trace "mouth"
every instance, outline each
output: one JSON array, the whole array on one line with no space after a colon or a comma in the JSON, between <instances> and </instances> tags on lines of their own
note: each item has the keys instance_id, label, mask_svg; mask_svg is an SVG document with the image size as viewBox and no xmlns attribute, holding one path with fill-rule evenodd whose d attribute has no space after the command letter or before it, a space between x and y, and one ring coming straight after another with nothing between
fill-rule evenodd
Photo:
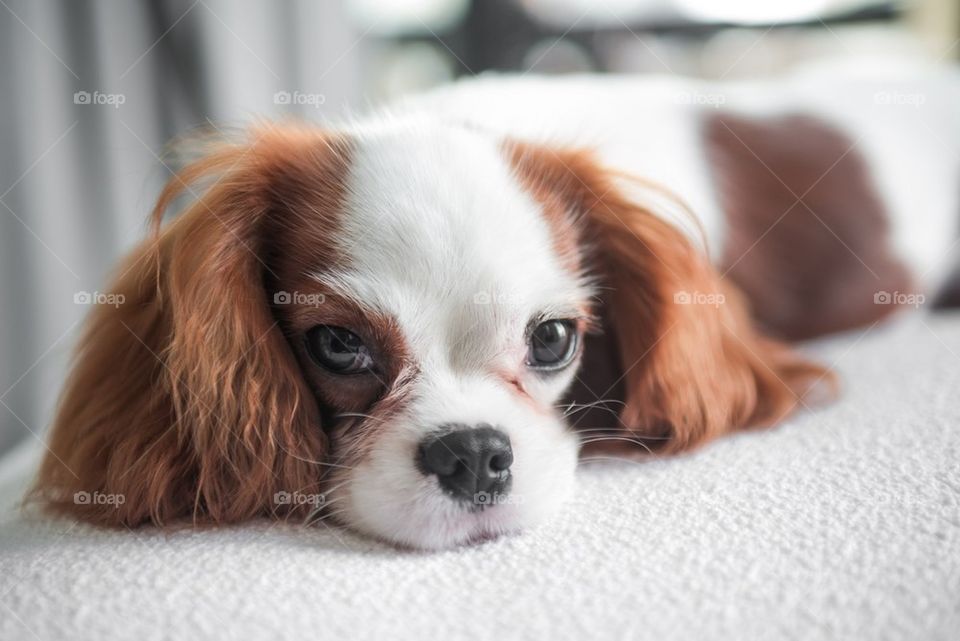
<instances>
[{"instance_id":1,"label":"mouth","mask_svg":"<svg viewBox=\"0 0 960 641\"><path fill-rule=\"evenodd\" d=\"M408 538L401 540L383 534L369 533L365 535L396 548L413 552L435 552L476 546L491 543L512 536L518 536L525 529L516 524L511 525L508 519L488 518L498 512L497 508L488 508L466 511L459 517L453 518L445 524L448 538L444 540L431 540L421 536L415 540ZM437 527L435 524L427 527Z\"/></svg>"},{"instance_id":2,"label":"mouth","mask_svg":"<svg viewBox=\"0 0 960 641\"><path fill-rule=\"evenodd\" d=\"M462 541L459 545L473 545L492 541L508 535L519 533L522 528L517 525L515 519L509 514L510 510L502 505L490 505L481 504L469 506L461 517L452 519L452 526L462 528Z\"/></svg>"},{"instance_id":3,"label":"mouth","mask_svg":"<svg viewBox=\"0 0 960 641\"><path fill-rule=\"evenodd\" d=\"M505 532L501 532L481 531L473 536L464 543L468 546L478 545L493 542L509 534Z\"/></svg>"}]
</instances>

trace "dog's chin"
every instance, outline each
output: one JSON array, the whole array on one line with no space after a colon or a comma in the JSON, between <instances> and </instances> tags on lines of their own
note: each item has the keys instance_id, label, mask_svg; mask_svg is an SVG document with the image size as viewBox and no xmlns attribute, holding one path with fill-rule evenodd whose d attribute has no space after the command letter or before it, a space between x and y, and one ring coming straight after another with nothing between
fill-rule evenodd
<instances>
[{"instance_id":1,"label":"dog's chin","mask_svg":"<svg viewBox=\"0 0 960 641\"><path fill-rule=\"evenodd\" d=\"M422 497L415 506L408 504L398 510L386 509L377 513L348 511L339 516L346 526L358 532L404 548L432 551L488 542L507 535L517 534L541 524L557 512L563 502L562 497L533 509L521 502L492 505L467 505L442 496ZM510 495L502 495L501 501L519 500Z\"/></svg>"},{"instance_id":2,"label":"dog's chin","mask_svg":"<svg viewBox=\"0 0 960 641\"><path fill-rule=\"evenodd\" d=\"M578 448L576 438L571 434L555 434L549 445L534 438L517 438L517 458L512 469L512 481L507 493L481 494L472 501L456 501L441 489L436 477L426 476L411 465L398 465L389 453L371 459L352 470L331 498L339 522L358 532L403 547L424 550L439 550L482 542L534 528L554 518L573 490Z\"/></svg>"},{"instance_id":3,"label":"dog's chin","mask_svg":"<svg viewBox=\"0 0 960 641\"><path fill-rule=\"evenodd\" d=\"M394 532L392 536L384 537L392 543L405 547L429 551L446 549L466 545L472 545L494 540L506 535L518 534L533 524L525 524L522 514L515 506L505 506L501 505L475 509L459 508L458 513L448 515L440 519L428 518L419 522L414 518L404 532L398 537L399 532Z\"/></svg>"}]
</instances>

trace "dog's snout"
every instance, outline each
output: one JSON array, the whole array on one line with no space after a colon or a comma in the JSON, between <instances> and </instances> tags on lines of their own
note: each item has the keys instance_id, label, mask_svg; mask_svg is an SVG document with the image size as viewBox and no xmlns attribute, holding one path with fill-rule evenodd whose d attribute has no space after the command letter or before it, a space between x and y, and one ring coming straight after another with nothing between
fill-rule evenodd
<instances>
[{"instance_id":1,"label":"dog's snout","mask_svg":"<svg viewBox=\"0 0 960 641\"><path fill-rule=\"evenodd\" d=\"M510 479L510 467L514 461L509 437L501 431L488 426L473 428L459 429L441 436L428 437L420 445L418 454L420 467L429 475L436 475L442 488L458 500L475 501L478 494L505 491Z\"/></svg>"}]
</instances>

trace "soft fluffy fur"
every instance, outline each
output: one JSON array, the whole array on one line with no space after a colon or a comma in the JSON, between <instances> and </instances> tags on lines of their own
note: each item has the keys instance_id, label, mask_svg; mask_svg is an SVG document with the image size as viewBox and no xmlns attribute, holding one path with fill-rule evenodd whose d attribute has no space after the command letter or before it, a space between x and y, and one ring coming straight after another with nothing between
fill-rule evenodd
<instances>
[{"instance_id":1,"label":"soft fluffy fur","mask_svg":"<svg viewBox=\"0 0 960 641\"><path fill-rule=\"evenodd\" d=\"M590 150L453 119L425 118L415 109L333 130L287 125L259 126L240 142L221 144L168 183L153 213L156 232L125 260L111 291L125 296L124 305L94 309L64 393L37 485L37 495L59 512L104 525L238 522L258 516L309 518L323 513L358 530L405 545L435 549L529 527L552 515L572 486L577 451L630 454L685 451L738 428L773 425L801 405L812 390L833 383L831 374L757 328L741 290L714 265L696 234L661 209L682 210L683 193L670 194ZM514 443L512 500L482 510L453 503L413 462L418 441L447 424L498 425ZM303 334L316 323L350 327L373 347L381 366L374 378L343 380L318 368L304 350ZM525 331L533 318L572 318L589 337L580 343L585 366L543 377L523 367ZM172 201L187 192L196 202L165 227L160 221ZM623 404L605 406L607 420L583 422L575 411L614 398ZM125 497L121 503L76 502L76 491ZM277 502L278 493L322 498L324 513L314 501ZM717 304L684 304L682 294L712 295ZM875 306L865 323L887 314L891 308ZM276 298L282 292L296 294L289 303Z\"/></svg>"}]
</instances>

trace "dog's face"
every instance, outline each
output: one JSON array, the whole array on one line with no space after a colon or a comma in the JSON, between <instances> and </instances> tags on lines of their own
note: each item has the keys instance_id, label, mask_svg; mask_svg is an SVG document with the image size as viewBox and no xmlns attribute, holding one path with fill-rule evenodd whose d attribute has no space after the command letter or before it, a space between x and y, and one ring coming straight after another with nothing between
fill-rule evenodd
<instances>
[{"instance_id":1,"label":"dog's face","mask_svg":"<svg viewBox=\"0 0 960 641\"><path fill-rule=\"evenodd\" d=\"M327 250L278 261L276 284L283 287L282 302L273 306L323 413L329 439L327 509L355 528L414 546L439 547L531 525L553 510L571 490L578 443L555 407L576 372L591 305L591 293L579 269L558 252L563 231L551 227L533 196L521 187L495 141L457 128L419 127L379 131L352 150L335 236L324 240ZM292 227L284 233L303 234L305 229Z\"/></svg>"},{"instance_id":2,"label":"dog's face","mask_svg":"<svg viewBox=\"0 0 960 641\"><path fill-rule=\"evenodd\" d=\"M526 528L554 513L572 488L578 449L622 453L640 449L681 450L740 426L772 422L790 410L808 380L824 372L752 331L745 308L689 239L672 224L622 192L615 178L587 153L530 145L457 126L418 122L387 122L338 133L287 127L260 130L249 142L222 147L188 168L167 187L154 213L157 223L171 200L190 185L208 179L199 201L128 258L114 287L126 304L94 311L56 421L38 487L53 507L98 523L165 523L186 518L223 524L263 515L330 519L386 540L419 548L440 548ZM561 406L610 401L602 422L569 426ZM124 495L122 503L71 505L74 491ZM713 293L722 303L703 307L683 298L693 293Z\"/></svg>"}]
</instances>

